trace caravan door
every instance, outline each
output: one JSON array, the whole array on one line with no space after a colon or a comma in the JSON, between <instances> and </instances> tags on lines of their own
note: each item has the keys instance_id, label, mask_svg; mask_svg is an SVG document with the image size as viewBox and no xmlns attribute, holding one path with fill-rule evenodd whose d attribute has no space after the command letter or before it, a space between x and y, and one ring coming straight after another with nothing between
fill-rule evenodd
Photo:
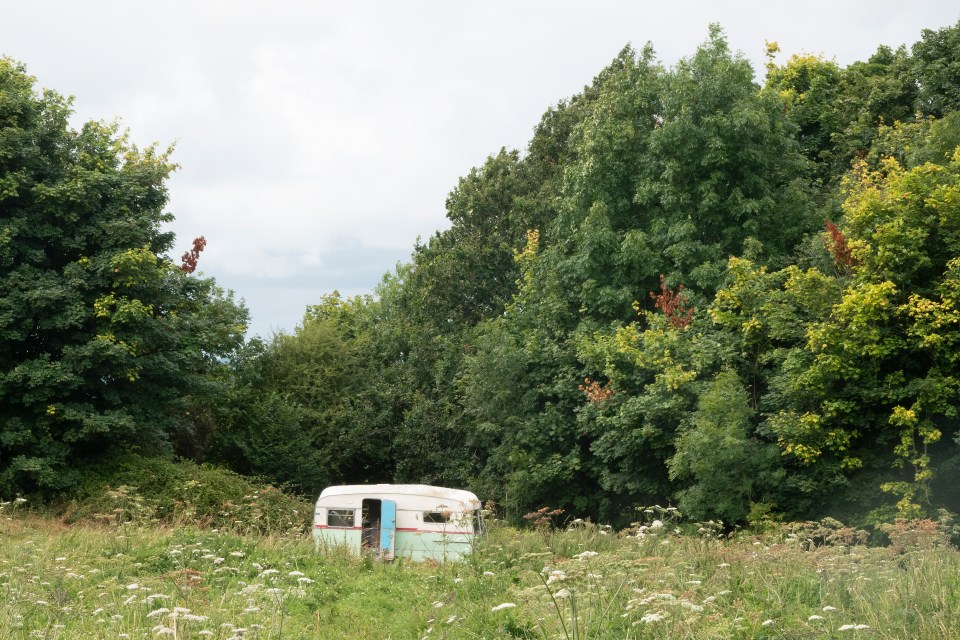
<instances>
[{"instance_id":1,"label":"caravan door","mask_svg":"<svg viewBox=\"0 0 960 640\"><path fill-rule=\"evenodd\" d=\"M396 515L397 515L396 502L391 500L382 500L381 513L380 552L381 557L388 560L394 559L395 549Z\"/></svg>"}]
</instances>

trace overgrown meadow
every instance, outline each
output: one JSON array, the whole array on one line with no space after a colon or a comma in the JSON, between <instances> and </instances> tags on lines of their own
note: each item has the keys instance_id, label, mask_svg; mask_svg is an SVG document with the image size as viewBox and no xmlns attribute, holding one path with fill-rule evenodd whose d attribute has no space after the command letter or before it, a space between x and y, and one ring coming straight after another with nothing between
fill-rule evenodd
<instances>
[{"instance_id":1,"label":"overgrown meadow","mask_svg":"<svg viewBox=\"0 0 960 640\"><path fill-rule=\"evenodd\" d=\"M263 532L257 523L238 519L217 527L201 527L184 519L162 522L135 518L125 505L96 519L71 524L26 510L29 505L5 503L0 518L0 640L28 638L214 638L218 639L323 638L948 638L960 625L960 556L943 527L930 521L902 523L888 530L889 545L868 547L865 534L832 521L771 526L765 533L720 536L717 526L683 524L675 510L654 508L638 514L643 523L622 532L574 519L561 529L546 523L521 531L494 521L468 562L444 565L352 557L336 549L317 549L309 536L306 518ZM258 496L252 494L237 512L256 513ZM130 491L110 499L130 505Z\"/></svg>"}]
</instances>

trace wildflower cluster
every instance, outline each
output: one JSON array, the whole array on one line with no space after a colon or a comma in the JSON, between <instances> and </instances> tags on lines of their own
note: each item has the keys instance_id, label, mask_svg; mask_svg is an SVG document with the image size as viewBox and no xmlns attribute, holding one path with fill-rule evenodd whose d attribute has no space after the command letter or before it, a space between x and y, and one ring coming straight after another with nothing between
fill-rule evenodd
<instances>
[{"instance_id":1,"label":"wildflower cluster","mask_svg":"<svg viewBox=\"0 0 960 640\"><path fill-rule=\"evenodd\" d=\"M648 507L642 507L638 509L641 520L632 523L623 533L634 537L638 540L644 540L651 536L656 537L661 537L669 535L680 535L680 529L675 526L682 518L681 512L674 506L662 507L658 504Z\"/></svg>"},{"instance_id":2,"label":"wildflower cluster","mask_svg":"<svg viewBox=\"0 0 960 640\"><path fill-rule=\"evenodd\" d=\"M10 514L23 505L27 503L26 498L18 497L10 501L6 501L0 500L0 514Z\"/></svg>"},{"instance_id":3,"label":"wildflower cluster","mask_svg":"<svg viewBox=\"0 0 960 640\"><path fill-rule=\"evenodd\" d=\"M797 544L806 550L824 546L849 546L866 545L870 535L867 531L850 527L833 518L825 518L818 521L811 521L788 523L781 526L780 531L786 535L786 540Z\"/></svg>"}]
</instances>

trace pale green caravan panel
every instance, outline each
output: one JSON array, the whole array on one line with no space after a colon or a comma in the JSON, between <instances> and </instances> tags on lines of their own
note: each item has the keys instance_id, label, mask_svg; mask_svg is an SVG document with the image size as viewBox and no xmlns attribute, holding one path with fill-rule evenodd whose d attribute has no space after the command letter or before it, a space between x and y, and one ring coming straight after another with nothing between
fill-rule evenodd
<instances>
[{"instance_id":1,"label":"pale green caravan panel","mask_svg":"<svg viewBox=\"0 0 960 640\"><path fill-rule=\"evenodd\" d=\"M433 560L438 562L451 561L456 561L471 553L475 536L471 533L453 533L409 531L397 531L396 538L396 555L419 561L426 560Z\"/></svg>"}]
</instances>

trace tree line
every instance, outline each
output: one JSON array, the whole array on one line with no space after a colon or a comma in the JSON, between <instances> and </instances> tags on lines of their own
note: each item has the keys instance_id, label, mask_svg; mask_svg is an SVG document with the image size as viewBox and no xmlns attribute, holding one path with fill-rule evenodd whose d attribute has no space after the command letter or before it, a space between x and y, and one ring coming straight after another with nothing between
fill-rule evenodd
<instances>
[{"instance_id":1,"label":"tree line","mask_svg":"<svg viewBox=\"0 0 960 640\"><path fill-rule=\"evenodd\" d=\"M445 202L450 227L417 244L409 261L384 276L374 295L345 298L333 292L308 309L294 332L244 341L245 310L211 280L192 273L202 242L178 264L168 256L173 238L163 232L168 153L134 147L116 130L98 123L68 131L69 103L52 92L37 93L21 64L0 61L0 288L0 482L6 491L69 492L88 466L125 451L187 457L270 478L311 496L329 483L420 482L469 487L516 517L545 505L619 524L634 519L637 505L672 502L694 517L741 522L831 514L867 524L960 509L954 486L960 479L960 90L960 23L922 36L910 49L881 47L868 60L843 67L821 56L797 55L777 64L778 48L770 43L764 84L716 26L692 55L667 68L651 48L625 48L580 93L546 110L524 152L502 149L461 178Z\"/></svg>"}]
</instances>

